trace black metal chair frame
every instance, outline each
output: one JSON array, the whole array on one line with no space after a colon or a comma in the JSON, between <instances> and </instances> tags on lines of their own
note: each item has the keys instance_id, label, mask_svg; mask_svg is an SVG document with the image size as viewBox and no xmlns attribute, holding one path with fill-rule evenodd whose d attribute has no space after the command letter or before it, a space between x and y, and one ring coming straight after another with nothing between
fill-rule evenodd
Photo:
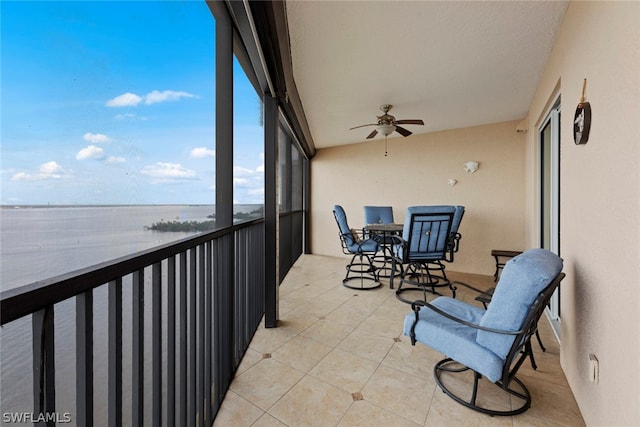
<instances>
[{"instance_id":1,"label":"black metal chair frame","mask_svg":"<svg viewBox=\"0 0 640 427\"><path fill-rule=\"evenodd\" d=\"M402 245L403 258L392 256L390 288L394 289L394 279L396 271L400 271L400 283L396 292L396 297L406 303L411 303L416 299L407 299L402 294L408 291L422 291L425 302L427 291L436 295L441 295L435 288L449 287L455 299L455 291L446 275L443 261L452 262L459 246L460 233L450 233L454 213L448 213L435 212L433 213L415 213L411 215L409 227L409 240L405 240L398 236L390 236L396 245ZM415 226L421 227L426 223L440 223L448 221L446 228L446 240L445 247L438 248L432 252L440 252L439 256L430 255L418 256L411 256L408 252L414 242L415 235L413 231ZM438 241L439 235L428 232L424 234L420 233L418 238ZM436 227L436 231L440 232L440 227ZM415 217L425 217L419 220ZM417 242L419 247L421 242Z\"/></svg>"},{"instance_id":2,"label":"black metal chair frame","mask_svg":"<svg viewBox=\"0 0 640 427\"><path fill-rule=\"evenodd\" d=\"M378 252L367 251L362 248L363 243L368 241L363 231L354 229L350 231L349 236L346 236L345 233L339 232L340 241L343 253L347 255L353 255L346 267L346 273L342 282L344 286L351 289L364 290L378 289L381 285L378 275L378 270L374 263L374 258ZM349 238L355 240L355 244L360 248L356 251L350 250L347 241ZM359 280L360 285L356 286L349 284L353 280ZM336 222L338 223L337 217Z\"/></svg>"},{"instance_id":3,"label":"black metal chair frame","mask_svg":"<svg viewBox=\"0 0 640 427\"><path fill-rule=\"evenodd\" d=\"M540 292L530 308L520 330L513 332L483 327L455 317L436 307L424 301L416 301L411 305L416 317L411 330L411 341L414 346L416 342L415 327L419 318L419 310L423 307L430 309L441 315L466 326L498 334L515 335L515 340L503 364L502 378L494 384L507 393L523 401L522 405L510 410L500 410L482 407L477 404L478 384L483 375L473 370L474 377L472 393L469 401L456 394L444 384L442 377L443 373L455 374L471 370L448 357L437 363L434 368L434 375L437 385L450 397L457 402L473 410L493 416L511 416L523 413L531 407L531 394L523 382L515 376L527 357L530 357L534 366L531 342L531 336L538 331L537 325L554 292L566 274L561 272ZM479 290L460 282L454 282L480 292ZM512 383L517 384L520 390L513 388Z\"/></svg>"}]
</instances>

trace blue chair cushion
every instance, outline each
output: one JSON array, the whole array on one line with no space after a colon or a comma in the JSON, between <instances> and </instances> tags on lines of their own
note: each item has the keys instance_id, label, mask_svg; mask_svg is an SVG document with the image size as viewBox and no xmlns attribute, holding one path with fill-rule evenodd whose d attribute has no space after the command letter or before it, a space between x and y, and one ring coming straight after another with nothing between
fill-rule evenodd
<instances>
[{"instance_id":1,"label":"blue chair cushion","mask_svg":"<svg viewBox=\"0 0 640 427\"><path fill-rule=\"evenodd\" d=\"M434 252L417 252L405 251L405 250L402 244L394 244L391 249L394 256L402 260L424 261L434 260L442 260L443 258L442 251ZM405 252L407 253L405 258Z\"/></svg>"},{"instance_id":2,"label":"blue chair cushion","mask_svg":"<svg viewBox=\"0 0 640 427\"><path fill-rule=\"evenodd\" d=\"M477 329L460 324L441 315L428 308L422 307L419 313L419 320L416 325L415 330L416 340L424 344L483 375L491 381L495 382L501 379L504 361L494 353L478 343L476 339ZM438 297L431 302L432 305L458 318L475 324L479 323L485 312L483 308L448 297ZM410 331L416 315L412 312L405 317L404 326L404 334L410 337Z\"/></svg>"},{"instance_id":3,"label":"blue chair cushion","mask_svg":"<svg viewBox=\"0 0 640 427\"><path fill-rule=\"evenodd\" d=\"M458 205L456 206L455 207L455 211L452 223L451 229L451 233L455 234L456 233L458 232L461 221L465 211L465 207L463 206Z\"/></svg>"},{"instance_id":4,"label":"blue chair cushion","mask_svg":"<svg viewBox=\"0 0 640 427\"><path fill-rule=\"evenodd\" d=\"M353 253L374 253L381 249L378 242L372 239L366 239L355 242L348 246L348 250Z\"/></svg>"},{"instance_id":5,"label":"blue chair cushion","mask_svg":"<svg viewBox=\"0 0 640 427\"><path fill-rule=\"evenodd\" d=\"M506 264L487 309L479 324L485 327L509 331L517 331L521 328L529 309L540 292L561 272L563 265L562 259L552 252L542 249L531 249L509 260ZM502 359L506 358L515 338L513 335L504 335L478 330L477 343L490 350Z\"/></svg>"},{"instance_id":6,"label":"blue chair cushion","mask_svg":"<svg viewBox=\"0 0 640 427\"><path fill-rule=\"evenodd\" d=\"M355 244L355 240L353 238L352 232L348 225L346 214L343 208L339 205L334 205L334 212L339 228L341 234L348 248Z\"/></svg>"},{"instance_id":7,"label":"blue chair cushion","mask_svg":"<svg viewBox=\"0 0 640 427\"><path fill-rule=\"evenodd\" d=\"M378 243L371 239L362 240L358 241L349 227L344 209L339 205L335 205L334 210L335 216L341 233L348 251L352 253L376 253L380 248Z\"/></svg>"},{"instance_id":8,"label":"blue chair cushion","mask_svg":"<svg viewBox=\"0 0 640 427\"><path fill-rule=\"evenodd\" d=\"M365 224L390 224L394 222L393 211L392 206L364 206Z\"/></svg>"}]
</instances>

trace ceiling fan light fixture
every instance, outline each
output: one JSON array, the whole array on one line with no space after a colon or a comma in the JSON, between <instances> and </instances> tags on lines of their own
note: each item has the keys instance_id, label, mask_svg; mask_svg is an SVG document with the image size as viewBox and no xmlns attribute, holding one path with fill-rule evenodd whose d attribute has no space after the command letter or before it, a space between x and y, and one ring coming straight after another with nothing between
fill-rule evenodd
<instances>
[{"instance_id":1,"label":"ceiling fan light fixture","mask_svg":"<svg viewBox=\"0 0 640 427\"><path fill-rule=\"evenodd\" d=\"M381 134L385 136L385 137L389 135L395 131L395 126L391 124L381 124L376 126L376 130Z\"/></svg>"}]
</instances>

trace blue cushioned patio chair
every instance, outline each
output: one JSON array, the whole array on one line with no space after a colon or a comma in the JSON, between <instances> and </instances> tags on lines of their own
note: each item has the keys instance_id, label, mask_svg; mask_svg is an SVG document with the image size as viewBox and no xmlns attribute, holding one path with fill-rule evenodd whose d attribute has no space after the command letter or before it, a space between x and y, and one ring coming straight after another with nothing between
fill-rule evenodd
<instances>
[{"instance_id":1,"label":"blue cushioned patio chair","mask_svg":"<svg viewBox=\"0 0 640 427\"><path fill-rule=\"evenodd\" d=\"M378 273L379 277L389 278L391 275L391 258L390 247L392 240L389 233L376 233L365 230L365 236L373 238L381 244L381 253L373 258L374 263L378 269ZM378 224L394 224L393 208L390 206L363 206L365 225Z\"/></svg>"},{"instance_id":2,"label":"blue cushioned patio chair","mask_svg":"<svg viewBox=\"0 0 640 427\"><path fill-rule=\"evenodd\" d=\"M474 410L491 415L515 415L525 411L531 406L531 396L524 383L515 376L526 357L532 357L531 337L537 330L537 324L553 293L564 277L562 259L551 252L543 249L531 249L511 259L506 264L491 301L486 310L449 297L437 297L431 302L417 301L412 304L413 312L407 315L404 322L404 334L411 337L412 344L420 342L447 356L434 366L435 381L443 391L457 402ZM506 407L492 404L486 399L478 399L478 385L483 377L500 387L504 392L513 397ZM461 376L472 375L465 380L473 384L471 392L463 398L460 394ZM480 291L465 284L474 291Z\"/></svg>"},{"instance_id":3,"label":"blue cushioned patio chair","mask_svg":"<svg viewBox=\"0 0 640 427\"><path fill-rule=\"evenodd\" d=\"M392 246L393 258L391 270L390 287L394 287L395 272L400 271L400 283L396 292L397 297L402 301L410 303L416 299L406 297L405 291L419 291L423 293L423 299L426 300L426 291L437 294L436 288L448 286L455 298L455 288L451 287L445 272L445 266L443 262L454 262L454 253L458 251L461 236L458 230L465 210L463 206L450 206L438 205L436 206L414 206L407 209L402 238L396 238L396 243Z\"/></svg>"},{"instance_id":4,"label":"blue cushioned patio chair","mask_svg":"<svg viewBox=\"0 0 640 427\"><path fill-rule=\"evenodd\" d=\"M361 230L351 229L348 224L346 214L341 205L335 205L333 211L334 216L338 225L341 244L344 253L353 256L346 268L346 274L343 280L343 285L348 288L365 290L378 288L381 284L377 274L377 269L373 262L373 258L380 249L379 243L373 239L365 238ZM351 280L358 280L359 286L349 284Z\"/></svg>"},{"instance_id":5,"label":"blue cushioned patio chair","mask_svg":"<svg viewBox=\"0 0 640 427\"><path fill-rule=\"evenodd\" d=\"M393 208L390 206L364 206L364 212L365 224L387 224L394 223Z\"/></svg>"}]
</instances>

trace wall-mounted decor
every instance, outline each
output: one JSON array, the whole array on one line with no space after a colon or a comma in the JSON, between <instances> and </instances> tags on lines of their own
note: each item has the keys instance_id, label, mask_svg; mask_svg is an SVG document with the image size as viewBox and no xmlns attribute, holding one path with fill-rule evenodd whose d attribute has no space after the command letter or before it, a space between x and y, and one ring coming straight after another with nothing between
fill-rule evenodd
<instances>
[{"instance_id":1,"label":"wall-mounted decor","mask_svg":"<svg viewBox=\"0 0 640 427\"><path fill-rule=\"evenodd\" d=\"M582 96L575 113L574 118L574 142L578 145L586 144L588 140L591 122L591 110L590 103L585 101L586 77L583 83Z\"/></svg>"}]
</instances>

